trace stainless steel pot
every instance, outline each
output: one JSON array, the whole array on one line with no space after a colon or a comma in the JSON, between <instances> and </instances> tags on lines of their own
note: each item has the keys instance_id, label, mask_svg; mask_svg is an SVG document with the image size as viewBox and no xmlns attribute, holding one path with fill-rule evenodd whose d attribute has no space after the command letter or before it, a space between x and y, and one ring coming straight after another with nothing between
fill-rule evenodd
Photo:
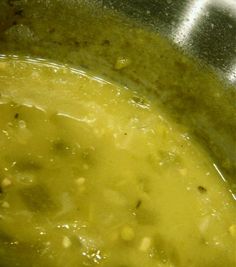
<instances>
[{"instance_id":1,"label":"stainless steel pot","mask_svg":"<svg viewBox=\"0 0 236 267\"><path fill-rule=\"evenodd\" d=\"M228 178L235 193L236 189L236 92L236 2L232 0L135 0L105 0L101 1L67 0L0 0L0 53L21 54L34 57L47 58L88 69L93 72L141 90L149 90L151 94L155 94L163 108L171 114L173 118L188 126L199 141L204 144ZM127 70L121 71L114 70L113 66L115 59L120 56L130 56L133 64ZM185 83L185 76L192 77L192 83ZM184 61L180 54L186 54ZM175 77L181 82L175 83Z\"/></svg>"}]
</instances>

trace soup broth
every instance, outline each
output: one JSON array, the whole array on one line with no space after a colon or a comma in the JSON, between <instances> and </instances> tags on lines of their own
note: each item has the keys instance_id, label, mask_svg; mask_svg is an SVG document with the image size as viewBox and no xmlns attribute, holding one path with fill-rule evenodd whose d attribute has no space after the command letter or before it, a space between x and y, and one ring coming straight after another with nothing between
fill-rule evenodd
<instances>
[{"instance_id":1,"label":"soup broth","mask_svg":"<svg viewBox=\"0 0 236 267\"><path fill-rule=\"evenodd\" d=\"M11 267L15 266L54 267L96 266L119 267L233 267L236 263L236 206L227 184L219 170L207 153L188 133L188 129L171 120L159 107L155 100L137 91L108 82L100 78L64 65L53 64L42 60L23 59L14 57L5 57L0 60L0 143L1 147L0 170L0 267Z\"/></svg>"}]
</instances>

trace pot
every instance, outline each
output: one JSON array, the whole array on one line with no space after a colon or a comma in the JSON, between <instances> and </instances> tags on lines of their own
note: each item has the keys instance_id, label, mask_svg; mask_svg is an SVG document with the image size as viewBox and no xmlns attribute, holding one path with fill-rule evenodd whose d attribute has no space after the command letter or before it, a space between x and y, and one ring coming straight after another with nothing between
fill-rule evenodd
<instances>
[{"instance_id":1,"label":"pot","mask_svg":"<svg viewBox=\"0 0 236 267\"><path fill-rule=\"evenodd\" d=\"M82 68L135 89L145 90L157 97L161 106L175 119L188 127L193 135L205 146L227 178L236 197L236 92L235 88L236 76L235 58L236 54L236 8L235 1L185 0L181 1L165 0L154 0L132 1L119 0L89 1L61 0L49 1L13 1L2 0L0 4L0 54L8 53L39 58L44 58ZM132 62L129 68L117 71L114 67L114 61L120 57L129 57Z\"/></svg>"}]
</instances>

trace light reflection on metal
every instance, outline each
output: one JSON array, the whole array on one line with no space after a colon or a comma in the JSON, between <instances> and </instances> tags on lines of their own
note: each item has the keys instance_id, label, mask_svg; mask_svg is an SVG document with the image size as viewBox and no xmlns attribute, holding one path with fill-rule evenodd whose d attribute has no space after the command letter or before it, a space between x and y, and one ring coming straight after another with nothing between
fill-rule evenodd
<instances>
[{"instance_id":1,"label":"light reflection on metal","mask_svg":"<svg viewBox=\"0 0 236 267\"><path fill-rule=\"evenodd\" d=\"M192 32L200 20L203 15L206 14L206 10L209 2L209 0L195 0L187 9L184 13L183 20L173 35L174 37L174 41L182 45L186 43L191 35Z\"/></svg>"},{"instance_id":2,"label":"light reflection on metal","mask_svg":"<svg viewBox=\"0 0 236 267\"><path fill-rule=\"evenodd\" d=\"M232 190L229 190L229 191L234 199L235 201L236 199L236 194L234 194Z\"/></svg>"},{"instance_id":3,"label":"light reflection on metal","mask_svg":"<svg viewBox=\"0 0 236 267\"><path fill-rule=\"evenodd\" d=\"M209 9L209 8L214 6L226 9L228 12L236 14L236 0L194 0L190 6L189 4L186 10L185 10L183 15L183 19L177 28L177 29L174 30L173 35L174 41L180 45L186 45L190 38L194 30L199 24L204 15L206 16ZM236 64L233 64L231 68L227 72L227 76L228 80L232 83L236 83ZM233 27L230 24L229 27Z\"/></svg>"},{"instance_id":4,"label":"light reflection on metal","mask_svg":"<svg viewBox=\"0 0 236 267\"><path fill-rule=\"evenodd\" d=\"M228 10L228 12L236 14L236 0L229 0L225 1L221 0L217 0L216 3L216 5L222 8L224 8ZM236 62L234 61L231 66L229 70L227 72L227 76L226 76L228 80L232 83L236 83ZM229 27L232 27L232 25L229 25ZM213 5L213 0L212 3Z\"/></svg>"},{"instance_id":5,"label":"light reflection on metal","mask_svg":"<svg viewBox=\"0 0 236 267\"><path fill-rule=\"evenodd\" d=\"M212 4L217 4L215 5L222 7L220 8L225 8L229 10L230 12L234 12L236 15L236 1L234 0L212 0L212 2L211 0Z\"/></svg>"},{"instance_id":6,"label":"light reflection on metal","mask_svg":"<svg viewBox=\"0 0 236 267\"><path fill-rule=\"evenodd\" d=\"M235 65L234 64L228 72L227 75L228 80L232 83L236 83L236 64Z\"/></svg>"},{"instance_id":7,"label":"light reflection on metal","mask_svg":"<svg viewBox=\"0 0 236 267\"><path fill-rule=\"evenodd\" d=\"M217 172L220 176L225 183L226 181L226 180L224 176L216 164L213 164L213 165Z\"/></svg>"},{"instance_id":8,"label":"light reflection on metal","mask_svg":"<svg viewBox=\"0 0 236 267\"><path fill-rule=\"evenodd\" d=\"M210 6L214 6L224 8L232 12L236 13L236 0L226 0L228 1L220 0L194 0L191 5L188 5L188 8L184 11L183 18L182 22L180 24L173 34L175 43L176 42L182 44L186 43L191 35L193 30L198 24L201 20L202 17L207 14L207 10Z\"/></svg>"}]
</instances>

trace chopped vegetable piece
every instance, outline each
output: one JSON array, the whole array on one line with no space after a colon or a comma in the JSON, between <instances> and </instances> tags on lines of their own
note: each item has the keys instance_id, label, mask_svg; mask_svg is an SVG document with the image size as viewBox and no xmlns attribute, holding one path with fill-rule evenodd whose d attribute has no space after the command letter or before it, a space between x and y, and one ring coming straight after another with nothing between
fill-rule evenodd
<instances>
[{"instance_id":1,"label":"chopped vegetable piece","mask_svg":"<svg viewBox=\"0 0 236 267\"><path fill-rule=\"evenodd\" d=\"M1 184L1 187L4 188L8 187L12 185L12 181L9 179L8 178L4 178Z\"/></svg>"},{"instance_id":2,"label":"chopped vegetable piece","mask_svg":"<svg viewBox=\"0 0 236 267\"><path fill-rule=\"evenodd\" d=\"M131 64L131 60L127 58L119 57L121 58L118 58L115 64L114 68L117 70L121 70L127 67Z\"/></svg>"},{"instance_id":3,"label":"chopped vegetable piece","mask_svg":"<svg viewBox=\"0 0 236 267\"><path fill-rule=\"evenodd\" d=\"M131 241L135 238L135 234L133 228L129 226L124 226L121 230L121 238L125 241Z\"/></svg>"},{"instance_id":4,"label":"chopped vegetable piece","mask_svg":"<svg viewBox=\"0 0 236 267\"><path fill-rule=\"evenodd\" d=\"M83 177L79 177L81 178L76 179L76 183L79 187L80 186L84 185L85 181L85 178Z\"/></svg>"},{"instance_id":5,"label":"chopped vegetable piece","mask_svg":"<svg viewBox=\"0 0 236 267\"><path fill-rule=\"evenodd\" d=\"M6 201L5 200L2 204L2 207L7 209L10 208L10 204Z\"/></svg>"},{"instance_id":6,"label":"chopped vegetable piece","mask_svg":"<svg viewBox=\"0 0 236 267\"><path fill-rule=\"evenodd\" d=\"M65 236L63 239L62 244L64 248L69 248L72 244L70 239L68 238L70 237Z\"/></svg>"},{"instance_id":7,"label":"chopped vegetable piece","mask_svg":"<svg viewBox=\"0 0 236 267\"><path fill-rule=\"evenodd\" d=\"M31 185L33 186L28 186L20 190L20 194L24 202L30 211L35 212L50 212L55 210L56 206L50 196L50 194L46 187L42 185Z\"/></svg>"},{"instance_id":8,"label":"chopped vegetable piece","mask_svg":"<svg viewBox=\"0 0 236 267\"><path fill-rule=\"evenodd\" d=\"M20 171L25 172L30 171L28 172L39 171L42 169L42 165L39 163L33 160L20 160L22 161L17 161L15 167L16 165L16 168Z\"/></svg>"},{"instance_id":9,"label":"chopped vegetable piece","mask_svg":"<svg viewBox=\"0 0 236 267\"><path fill-rule=\"evenodd\" d=\"M236 238L236 224L234 224L230 226L229 231L232 237Z\"/></svg>"},{"instance_id":10,"label":"chopped vegetable piece","mask_svg":"<svg viewBox=\"0 0 236 267\"><path fill-rule=\"evenodd\" d=\"M150 249L152 243L152 239L149 237L144 237L141 242L139 248L139 250L145 252L149 249Z\"/></svg>"}]
</instances>

